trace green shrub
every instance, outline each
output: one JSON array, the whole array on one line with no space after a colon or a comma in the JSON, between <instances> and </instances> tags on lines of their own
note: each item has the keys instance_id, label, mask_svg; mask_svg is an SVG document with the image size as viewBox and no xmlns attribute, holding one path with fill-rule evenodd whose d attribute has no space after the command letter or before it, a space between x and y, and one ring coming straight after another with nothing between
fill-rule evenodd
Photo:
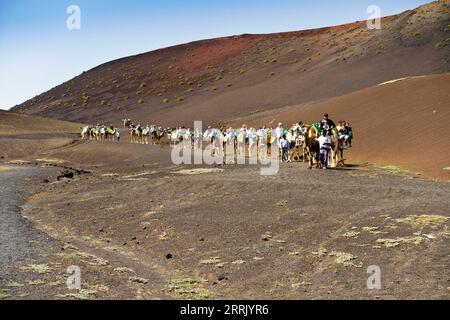
<instances>
[{"instance_id":1,"label":"green shrub","mask_svg":"<svg viewBox=\"0 0 450 320\"><path fill-rule=\"evenodd\" d=\"M216 77L215 80L218 81L222 80L222 75L221 77L220 75Z\"/></svg>"},{"instance_id":2,"label":"green shrub","mask_svg":"<svg viewBox=\"0 0 450 320\"><path fill-rule=\"evenodd\" d=\"M108 106L108 102L106 100L102 100L101 102L101 106Z\"/></svg>"},{"instance_id":3,"label":"green shrub","mask_svg":"<svg viewBox=\"0 0 450 320\"><path fill-rule=\"evenodd\" d=\"M145 100L143 99L139 99L137 103L140 104L146 103L145 102Z\"/></svg>"},{"instance_id":4,"label":"green shrub","mask_svg":"<svg viewBox=\"0 0 450 320\"><path fill-rule=\"evenodd\" d=\"M162 100L163 104L168 104L170 100L167 98L166 98Z\"/></svg>"},{"instance_id":5,"label":"green shrub","mask_svg":"<svg viewBox=\"0 0 450 320\"><path fill-rule=\"evenodd\" d=\"M412 37L417 37L421 36L421 33L419 32L411 32L410 35Z\"/></svg>"},{"instance_id":6,"label":"green shrub","mask_svg":"<svg viewBox=\"0 0 450 320\"><path fill-rule=\"evenodd\" d=\"M442 42L437 42L439 43L436 43L435 47L436 49L440 49L444 47L446 45Z\"/></svg>"}]
</instances>

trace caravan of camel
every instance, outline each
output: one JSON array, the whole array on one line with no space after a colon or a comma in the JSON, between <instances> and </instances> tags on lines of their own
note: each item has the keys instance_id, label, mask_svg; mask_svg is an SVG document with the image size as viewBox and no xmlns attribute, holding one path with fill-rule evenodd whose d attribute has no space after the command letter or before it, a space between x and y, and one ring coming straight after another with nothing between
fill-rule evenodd
<instances>
[{"instance_id":1,"label":"caravan of camel","mask_svg":"<svg viewBox=\"0 0 450 320\"><path fill-rule=\"evenodd\" d=\"M298 161L309 162L310 170L315 164L317 168L344 166L344 150L350 147L353 137L353 130L347 121L340 121L337 126L326 115L322 121L308 125L299 122L288 128L284 128L281 122L276 129L263 127L257 128L248 128L244 124L241 129L225 128L220 129L209 127L203 132L200 128L193 129L184 127L172 128L164 128L160 126L135 124L129 119L124 119L123 126L130 133L131 143L156 145L166 143L173 147L180 143L193 148L201 148L204 142L208 143L212 155L219 155L231 154L243 157L266 159L274 156L286 162ZM82 128L81 139L120 141L120 130L110 125L97 125ZM319 142L322 135L329 140L326 155L326 162L321 159L323 147ZM279 154L271 155L272 146L278 146Z\"/></svg>"}]
</instances>

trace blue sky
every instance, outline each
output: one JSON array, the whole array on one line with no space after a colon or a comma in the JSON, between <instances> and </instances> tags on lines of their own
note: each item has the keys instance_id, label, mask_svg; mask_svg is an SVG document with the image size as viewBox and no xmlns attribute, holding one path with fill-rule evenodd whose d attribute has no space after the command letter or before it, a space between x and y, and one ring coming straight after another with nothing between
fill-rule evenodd
<instances>
[{"instance_id":1,"label":"blue sky","mask_svg":"<svg viewBox=\"0 0 450 320\"><path fill-rule=\"evenodd\" d=\"M428 2L427 0L349 0L345 1L331 0L316 1L298 0L98 0L0 0L0 109L7 109L70 79L84 71L111 60L168 46L196 40L247 33L268 33L306 29L335 25L369 18L366 10L368 6L374 4L380 6L383 16L402 12ZM66 27L67 14L66 10L69 5L78 5L81 9L81 30L70 31Z\"/></svg>"}]
</instances>

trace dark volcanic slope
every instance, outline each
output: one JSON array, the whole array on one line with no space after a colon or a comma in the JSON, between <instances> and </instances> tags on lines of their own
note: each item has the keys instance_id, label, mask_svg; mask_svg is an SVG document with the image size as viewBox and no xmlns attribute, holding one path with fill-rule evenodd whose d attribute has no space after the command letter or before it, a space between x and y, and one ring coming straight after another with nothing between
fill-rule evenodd
<instances>
[{"instance_id":1,"label":"dark volcanic slope","mask_svg":"<svg viewBox=\"0 0 450 320\"><path fill-rule=\"evenodd\" d=\"M194 119L210 122L224 121L254 112L325 99L341 95L389 80L407 76L441 73L450 71L449 37L450 25L449 16L450 0L432 2L417 9L382 19L382 30L368 30L365 21L335 27L271 35L245 35L197 42L164 49L107 63L83 74L13 109L18 112L86 123L105 121L117 124L122 117L129 117L137 121L170 125L191 124Z\"/></svg>"}]
</instances>

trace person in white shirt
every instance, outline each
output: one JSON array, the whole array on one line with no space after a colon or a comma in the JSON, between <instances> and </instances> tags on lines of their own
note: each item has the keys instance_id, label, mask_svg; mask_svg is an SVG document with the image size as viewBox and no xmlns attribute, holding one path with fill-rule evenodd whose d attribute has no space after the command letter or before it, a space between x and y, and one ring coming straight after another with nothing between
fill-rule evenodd
<instances>
[{"instance_id":1,"label":"person in white shirt","mask_svg":"<svg viewBox=\"0 0 450 320\"><path fill-rule=\"evenodd\" d=\"M320 159L323 169L327 169L328 167L328 163L329 153L331 149L332 140L327 131L324 130L319 138L315 139L319 142L320 148Z\"/></svg>"},{"instance_id":2,"label":"person in white shirt","mask_svg":"<svg viewBox=\"0 0 450 320\"><path fill-rule=\"evenodd\" d=\"M276 136L279 141L283 136L284 134L284 129L282 123L279 123L279 124L276 130Z\"/></svg>"},{"instance_id":3,"label":"person in white shirt","mask_svg":"<svg viewBox=\"0 0 450 320\"><path fill-rule=\"evenodd\" d=\"M284 162L288 161L289 163L289 154L290 144L285 135L283 135L280 140L280 146L282 153L282 162Z\"/></svg>"},{"instance_id":4,"label":"person in white shirt","mask_svg":"<svg viewBox=\"0 0 450 320\"><path fill-rule=\"evenodd\" d=\"M282 123L279 123L278 127L276 128L275 132L276 140L279 148L280 147L281 149L280 141L284 134L284 129Z\"/></svg>"},{"instance_id":5,"label":"person in white shirt","mask_svg":"<svg viewBox=\"0 0 450 320\"><path fill-rule=\"evenodd\" d=\"M116 128L115 131L116 138L119 143L120 141L120 133L119 129Z\"/></svg>"}]
</instances>

